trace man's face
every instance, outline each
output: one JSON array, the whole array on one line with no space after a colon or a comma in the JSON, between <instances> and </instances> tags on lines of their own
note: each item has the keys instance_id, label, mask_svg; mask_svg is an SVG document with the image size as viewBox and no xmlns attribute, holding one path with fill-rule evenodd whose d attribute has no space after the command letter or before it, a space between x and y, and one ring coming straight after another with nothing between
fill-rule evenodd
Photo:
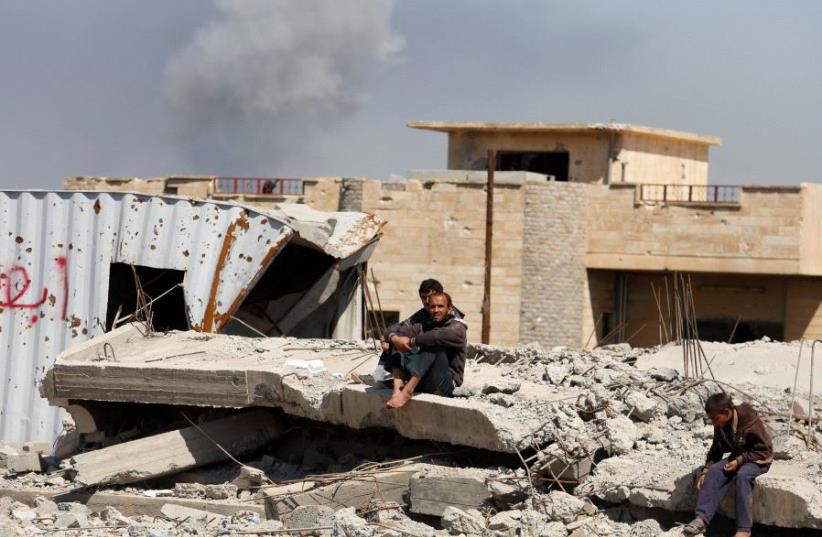
<instances>
[{"instance_id":1,"label":"man's face","mask_svg":"<svg viewBox=\"0 0 822 537\"><path fill-rule=\"evenodd\" d=\"M433 321L439 323L444 321L448 314L448 310L447 299L443 296L432 296L427 300L426 308Z\"/></svg>"},{"instance_id":2,"label":"man's face","mask_svg":"<svg viewBox=\"0 0 822 537\"><path fill-rule=\"evenodd\" d=\"M732 412L729 408L721 411L708 413L707 416L708 418L715 427L721 428L728 424L732 418Z\"/></svg>"},{"instance_id":3,"label":"man's face","mask_svg":"<svg viewBox=\"0 0 822 537\"><path fill-rule=\"evenodd\" d=\"M428 306L428 300L431 294L433 294L433 291L428 291L424 292L419 292L419 297L424 308Z\"/></svg>"}]
</instances>

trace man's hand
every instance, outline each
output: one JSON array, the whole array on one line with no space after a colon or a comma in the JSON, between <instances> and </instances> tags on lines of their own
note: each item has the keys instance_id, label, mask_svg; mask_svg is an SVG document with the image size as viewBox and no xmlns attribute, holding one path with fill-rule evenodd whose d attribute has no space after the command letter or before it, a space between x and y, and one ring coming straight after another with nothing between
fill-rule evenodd
<instances>
[{"instance_id":1,"label":"man's hand","mask_svg":"<svg viewBox=\"0 0 822 537\"><path fill-rule=\"evenodd\" d=\"M396 350L400 352L411 352L410 343L410 338L403 336L392 336L391 342Z\"/></svg>"},{"instance_id":2,"label":"man's hand","mask_svg":"<svg viewBox=\"0 0 822 537\"><path fill-rule=\"evenodd\" d=\"M387 352L389 348L389 343L385 340L383 336L381 336L380 339L380 345L382 349L383 352Z\"/></svg>"},{"instance_id":3,"label":"man's hand","mask_svg":"<svg viewBox=\"0 0 822 537\"><path fill-rule=\"evenodd\" d=\"M696 487L698 491L700 491L704 483L705 478L707 473L707 471L703 471L697 478L696 483Z\"/></svg>"},{"instance_id":4,"label":"man's hand","mask_svg":"<svg viewBox=\"0 0 822 537\"><path fill-rule=\"evenodd\" d=\"M739 469L739 465L736 459L734 459L725 464L723 468L727 472L733 472Z\"/></svg>"}]
</instances>

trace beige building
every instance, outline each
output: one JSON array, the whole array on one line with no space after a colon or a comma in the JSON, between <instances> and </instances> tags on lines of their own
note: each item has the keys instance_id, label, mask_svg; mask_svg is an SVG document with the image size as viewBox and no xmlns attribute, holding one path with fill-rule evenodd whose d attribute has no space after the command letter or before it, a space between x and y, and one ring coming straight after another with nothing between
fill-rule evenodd
<instances>
[{"instance_id":1,"label":"beige building","mask_svg":"<svg viewBox=\"0 0 822 537\"><path fill-rule=\"evenodd\" d=\"M276 202L302 202L323 210L360 210L373 213L388 221L381 244L371 259L383 308L392 318L407 316L419 307L415 291L420 279L433 276L443 282L471 323L470 338L478 342L483 283L487 149L497 150L494 229L491 343L502 345L538 341L547 345L585 346L627 340L636 345L653 345L667 338L659 316L668 312L661 297L675 270L690 273L701 336L706 339L738 341L766 336L787 340L822 336L822 185L807 182L796 186L708 186L708 149L721 143L716 137L621 124L568 125L413 122L410 126L449 133L449 170L411 171L408 180L392 182L351 178L272 179L179 177L141 181L132 179L78 178L66 180L67 189L142 189L188 196L236 199L263 206Z\"/></svg>"}]
</instances>

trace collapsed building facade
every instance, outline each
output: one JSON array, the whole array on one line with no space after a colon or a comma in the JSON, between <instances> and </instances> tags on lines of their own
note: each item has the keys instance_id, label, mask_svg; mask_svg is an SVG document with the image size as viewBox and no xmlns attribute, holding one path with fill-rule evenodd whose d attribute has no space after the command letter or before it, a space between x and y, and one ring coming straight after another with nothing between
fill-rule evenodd
<instances>
[{"instance_id":1,"label":"collapsed building facade","mask_svg":"<svg viewBox=\"0 0 822 537\"><path fill-rule=\"evenodd\" d=\"M305 203L322 210L362 210L390 221L383 244L371 259L385 314L394 319L406 317L419 307L412 289L418 280L429 275L442 280L475 327L479 325L483 290L487 150L497 151L496 174L490 342L511 345L532 342L583 347L625 341L642 346L668 341L672 271L690 272L698 309L700 334L707 339L745 341L767 336L778 341L822 337L822 185L811 183L774 186L709 184L709 149L722 143L718 138L684 132L621 124L463 123L411 122L410 127L448 134L448 169L412 171L405 181L382 181L354 178L256 179L207 177L176 177L145 180L106 178L67 178L65 188L144 189L217 199L236 199L261 206L285 202ZM469 339L479 342L480 330L469 330ZM416 240L403 240L411 229Z\"/></svg>"},{"instance_id":2,"label":"collapsed building facade","mask_svg":"<svg viewBox=\"0 0 822 537\"><path fill-rule=\"evenodd\" d=\"M131 318L142 305L141 318L151 318L151 329L325 337L352 337L360 334L359 273L379 238L382 222L368 214L326 214L298 205L263 211L234 204L124 193L82 192L0 191L0 226L3 230L2 303L0 310L0 347L4 351L0 437L8 441L53 440L62 428L62 414L40 397L36 384L61 350L104 333Z\"/></svg>"}]
</instances>

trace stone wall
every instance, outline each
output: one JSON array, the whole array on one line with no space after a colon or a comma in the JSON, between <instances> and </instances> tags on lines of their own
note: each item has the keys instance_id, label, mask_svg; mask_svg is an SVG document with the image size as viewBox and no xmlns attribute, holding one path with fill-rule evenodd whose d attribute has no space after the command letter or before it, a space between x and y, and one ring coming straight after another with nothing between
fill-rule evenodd
<instances>
[{"instance_id":1,"label":"stone wall","mask_svg":"<svg viewBox=\"0 0 822 537\"><path fill-rule=\"evenodd\" d=\"M522 292L520 341L524 343L535 341L549 345L580 346L582 318L586 295L585 245L586 241L586 185L540 181L532 181L526 185L525 204L524 253L522 261L523 283Z\"/></svg>"},{"instance_id":2,"label":"stone wall","mask_svg":"<svg viewBox=\"0 0 822 537\"><path fill-rule=\"evenodd\" d=\"M486 194L484 174L459 179L444 174L445 178L395 182L363 181L362 210L375 214L387 221L382 241L369 262L375 273L383 310L399 312L401 319L420 308L416 290L421 279L435 278L441 281L458 306L466 315L469 326L469 341L478 342L481 336L481 309L483 293ZM514 173L510 179L500 174L495 191L495 206L492 279L491 342L500 345L515 345L519 339L521 278L523 238L524 173Z\"/></svg>"}]
</instances>

